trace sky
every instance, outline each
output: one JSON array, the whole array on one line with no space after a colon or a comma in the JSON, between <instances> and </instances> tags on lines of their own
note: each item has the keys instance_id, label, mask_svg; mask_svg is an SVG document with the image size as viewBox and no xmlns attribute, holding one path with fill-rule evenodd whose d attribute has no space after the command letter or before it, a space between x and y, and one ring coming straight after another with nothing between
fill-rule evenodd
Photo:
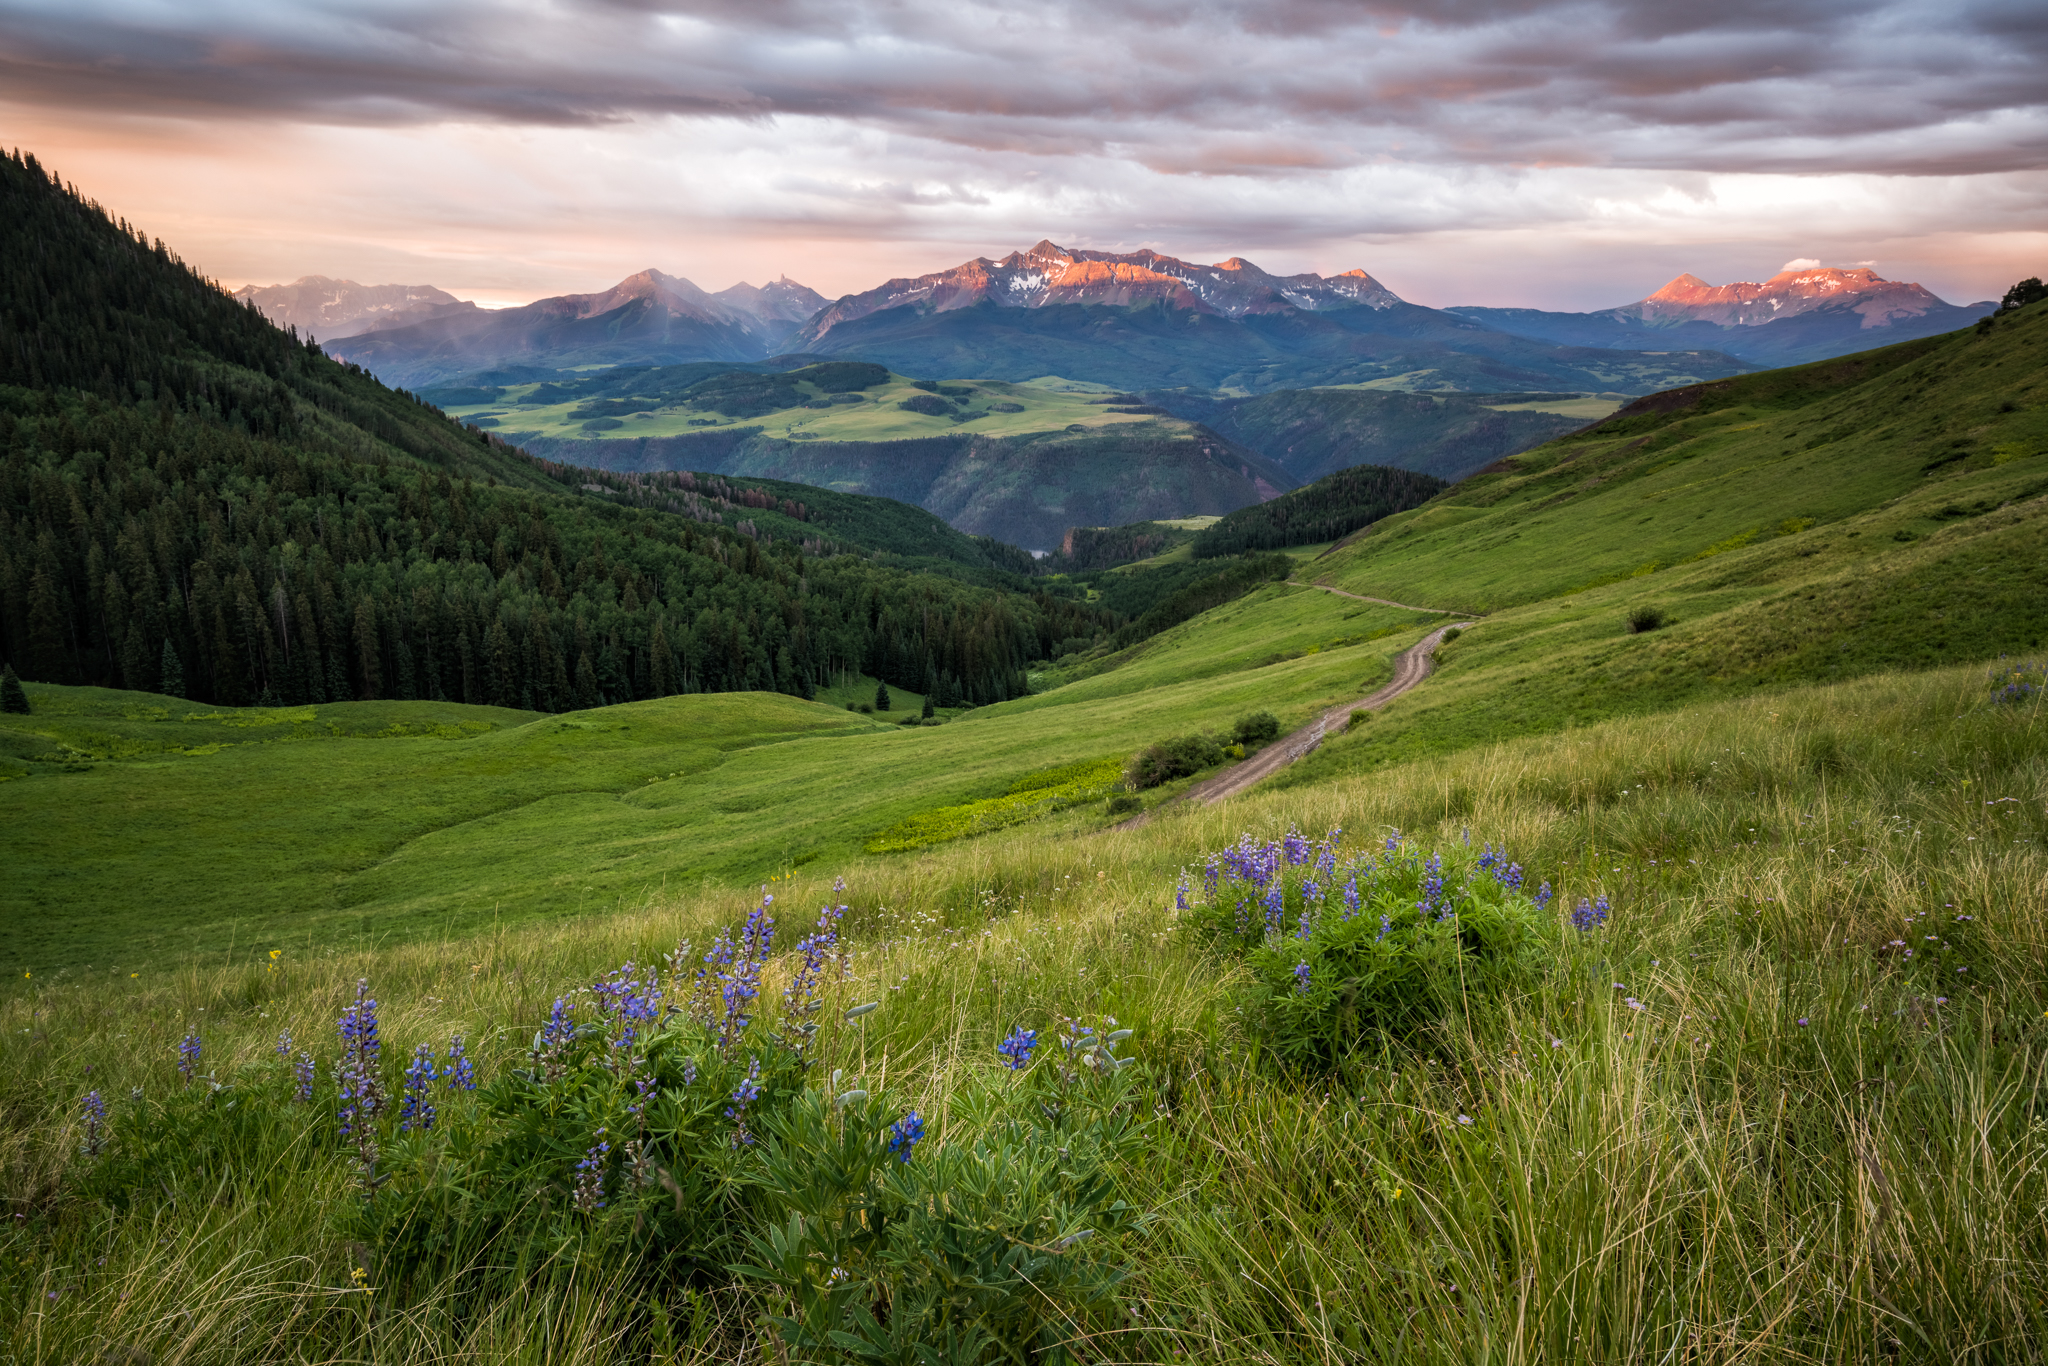
<instances>
[{"instance_id":1,"label":"sky","mask_svg":"<svg viewBox=\"0 0 2048 1366\"><path fill-rule=\"evenodd\" d=\"M18 146L230 287L318 274L370 283L432 284L492 306L602 288L651 266L712 289L787 275L830 297L1035 244L1163 252L1203 262L1241 255L1274 272L1364 270L1415 303L1596 309L1633 301L1684 271L1714 283L1766 278L1790 261L1864 265L1966 303L2048 269L2048 7L2037 0L1853 3L1843 0L1252 0L1045 0L1009 5L920 0L0 0L0 145Z\"/></svg>"}]
</instances>

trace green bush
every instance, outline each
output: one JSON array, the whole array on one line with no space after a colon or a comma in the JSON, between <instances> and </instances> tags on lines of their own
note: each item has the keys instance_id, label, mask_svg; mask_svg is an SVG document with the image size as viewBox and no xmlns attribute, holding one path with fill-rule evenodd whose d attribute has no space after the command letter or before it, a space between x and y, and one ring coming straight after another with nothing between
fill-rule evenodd
<instances>
[{"instance_id":1,"label":"green bush","mask_svg":"<svg viewBox=\"0 0 2048 1366\"><path fill-rule=\"evenodd\" d=\"M1206 860L1205 899L1192 906L1185 876L1178 896L1192 930L1248 964L1252 978L1247 1014L1268 1046L1290 1066L1329 1066L1374 1037L1405 1036L1460 1011L1468 998L1501 993L1539 964L1551 892L1547 883L1532 897L1523 892L1523 870L1490 846L1475 859L1466 852L1423 854L1392 836L1381 850L1340 852L1335 831L1319 842L1292 833L1268 844L1246 839Z\"/></svg>"},{"instance_id":2,"label":"green bush","mask_svg":"<svg viewBox=\"0 0 2048 1366\"><path fill-rule=\"evenodd\" d=\"M1111 796L1107 804L1107 813L1112 816L1132 814L1143 809L1143 800L1133 794L1124 793Z\"/></svg>"},{"instance_id":3,"label":"green bush","mask_svg":"<svg viewBox=\"0 0 2048 1366\"><path fill-rule=\"evenodd\" d=\"M1149 746L1134 757L1125 777L1136 790L1146 790L1181 777L1188 776L1222 762L1226 757L1226 742L1214 735L1198 734L1172 738Z\"/></svg>"},{"instance_id":4,"label":"green bush","mask_svg":"<svg viewBox=\"0 0 2048 1366\"><path fill-rule=\"evenodd\" d=\"M1631 610L1627 618L1628 630L1633 634L1647 633L1661 628L1669 623L1664 613L1656 607L1642 606Z\"/></svg>"},{"instance_id":5,"label":"green bush","mask_svg":"<svg viewBox=\"0 0 2048 1366\"><path fill-rule=\"evenodd\" d=\"M1233 728L1232 739L1249 751L1271 743L1279 737L1281 729L1278 719L1271 712L1261 711L1248 714L1237 719Z\"/></svg>"}]
</instances>

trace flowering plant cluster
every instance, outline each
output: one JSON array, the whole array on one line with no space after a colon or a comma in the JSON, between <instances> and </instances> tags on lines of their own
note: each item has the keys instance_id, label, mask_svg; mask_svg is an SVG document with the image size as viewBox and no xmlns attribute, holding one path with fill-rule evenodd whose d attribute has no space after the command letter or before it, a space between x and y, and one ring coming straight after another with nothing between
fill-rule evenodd
<instances>
[{"instance_id":1,"label":"flowering plant cluster","mask_svg":"<svg viewBox=\"0 0 2048 1366\"><path fill-rule=\"evenodd\" d=\"M1502 849L1422 851L1394 831L1369 849L1346 848L1335 829L1316 840L1292 830L1276 841L1245 838L1205 859L1199 895L1184 875L1175 899L1187 922L1226 951L1243 955L1253 971L1255 1018L1277 1053L1294 1065L1328 1065L1372 1034L1409 1032L1457 1008L1465 992L1493 990L1534 965L1552 894L1546 882L1531 896L1526 872Z\"/></svg>"},{"instance_id":2,"label":"flowering plant cluster","mask_svg":"<svg viewBox=\"0 0 2048 1366\"><path fill-rule=\"evenodd\" d=\"M2002 660L1989 671L1990 694L1992 703L2014 705L2037 701L2048 691L2048 666L2037 660L2009 662Z\"/></svg>"}]
</instances>

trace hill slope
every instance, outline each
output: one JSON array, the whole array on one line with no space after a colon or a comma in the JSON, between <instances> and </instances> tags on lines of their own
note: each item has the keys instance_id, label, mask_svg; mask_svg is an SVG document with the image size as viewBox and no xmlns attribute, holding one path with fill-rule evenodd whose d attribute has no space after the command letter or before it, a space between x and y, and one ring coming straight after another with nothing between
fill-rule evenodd
<instances>
[{"instance_id":1,"label":"hill slope","mask_svg":"<svg viewBox=\"0 0 2048 1366\"><path fill-rule=\"evenodd\" d=\"M778 487L609 479L530 458L299 342L45 176L33 159L2 158L0 178L0 654L27 678L167 691L218 704L438 698L551 711L694 691L768 690L806 696L840 676L865 673L914 690L948 677L969 701L988 702L1025 691L1023 666L1065 639L1115 624L1090 608L1023 591L1014 559L942 528L911 508L864 518L853 499L830 500L829 527ZM902 517L925 522L927 563L951 560L952 577L894 569L841 544L869 527L900 537Z\"/></svg>"}]
</instances>

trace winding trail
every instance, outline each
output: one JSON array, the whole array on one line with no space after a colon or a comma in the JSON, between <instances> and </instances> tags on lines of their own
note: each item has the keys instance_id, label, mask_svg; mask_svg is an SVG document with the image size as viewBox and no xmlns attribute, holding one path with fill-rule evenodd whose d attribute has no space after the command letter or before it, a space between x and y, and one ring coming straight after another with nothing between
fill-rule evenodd
<instances>
[{"instance_id":1,"label":"winding trail","mask_svg":"<svg viewBox=\"0 0 2048 1366\"><path fill-rule=\"evenodd\" d=\"M1387 599L1357 594L1322 583L1310 582L1296 585L1314 588L1357 600L1394 607L1398 609L1426 613L1464 617L1483 615L1454 609L1442 609L1414 606Z\"/></svg>"},{"instance_id":2,"label":"winding trail","mask_svg":"<svg viewBox=\"0 0 2048 1366\"><path fill-rule=\"evenodd\" d=\"M1393 678L1365 699L1345 702L1327 709L1311 723L1265 747L1257 753L1192 786L1160 806L1110 828L1124 831L1141 827L1155 815L1183 801L1209 805L1246 790L1316 750L1328 735L1347 729L1352 711L1377 709L1421 683L1433 671L1433 654L1447 631L1472 624L1468 619L1442 625L1396 657Z\"/></svg>"}]
</instances>

